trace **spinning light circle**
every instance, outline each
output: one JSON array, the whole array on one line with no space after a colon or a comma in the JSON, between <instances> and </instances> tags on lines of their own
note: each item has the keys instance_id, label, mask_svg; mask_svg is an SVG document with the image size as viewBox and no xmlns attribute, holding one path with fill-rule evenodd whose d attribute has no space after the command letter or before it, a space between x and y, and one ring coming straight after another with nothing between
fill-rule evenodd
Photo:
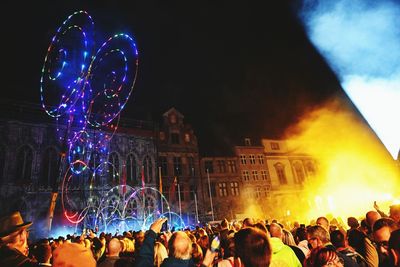
<instances>
[{"instance_id":1,"label":"spinning light circle","mask_svg":"<svg viewBox=\"0 0 400 267\"><path fill-rule=\"evenodd\" d=\"M40 83L40 94L42 106L46 113L57 120L57 127L58 139L68 150L68 159L69 167L65 173L62 185L62 204L64 215L71 223L80 223L85 217L89 208L81 209L71 196L71 190L78 181L79 185L87 187L90 183L89 172L93 171L95 177L96 171L88 168L91 155L98 153L107 154L108 143L117 129L121 112L125 106L133 90L137 75L138 61L138 51L134 39L129 35L122 33L113 36L103 43L95 54L94 33L94 23L92 17L85 11L78 11L69 16L58 29L51 41L44 61Z\"/></svg>"},{"instance_id":2,"label":"spinning light circle","mask_svg":"<svg viewBox=\"0 0 400 267\"><path fill-rule=\"evenodd\" d=\"M125 34L117 34L105 42L98 51L89 68L88 80L94 96L90 103L89 115L87 119L90 124L95 127L103 126L109 123L117 117L127 102L131 93L136 80L138 63L138 53L134 40L129 36ZM128 75L133 72L135 75Z\"/></svg>"},{"instance_id":3,"label":"spinning light circle","mask_svg":"<svg viewBox=\"0 0 400 267\"><path fill-rule=\"evenodd\" d=\"M42 70L42 74L40 84L41 100L42 106L48 115L54 117L58 117L63 115L70 110L81 96L84 82L94 49L93 35L94 33L94 24L90 15L84 11L78 11L68 17L59 28L52 40L47 52Z\"/></svg>"}]
</instances>

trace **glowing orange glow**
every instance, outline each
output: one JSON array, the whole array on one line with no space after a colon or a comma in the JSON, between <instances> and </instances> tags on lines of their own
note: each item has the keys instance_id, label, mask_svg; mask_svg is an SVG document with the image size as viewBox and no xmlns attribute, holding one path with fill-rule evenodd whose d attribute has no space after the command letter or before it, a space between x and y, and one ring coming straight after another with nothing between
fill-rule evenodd
<instances>
[{"instance_id":1,"label":"glowing orange glow","mask_svg":"<svg viewBox=\"0 0 400 267\"><path fill-rule=\"evenodd\" d=\"M325 107L313 111L303 117L300 123L288 130L285 139L291 140L288 144L292 150L310 155L318 161L316 177L308 177L304 185L304 191L301 203L307 203L308 206L302 206L298 204L293 207L298 209L297 214L303 218L314 219L322 215L330 214L335 217L340 216L345 219L349 216L363 217L367 211L372 210L374 201L377 201L383 211L388 212L388 206L394 203L395 199L399 197L400 181L399 171L392 157L369 127L357 118L355 114L345 110L344 106L336 100Z\"/></svg>"}]
</instances>

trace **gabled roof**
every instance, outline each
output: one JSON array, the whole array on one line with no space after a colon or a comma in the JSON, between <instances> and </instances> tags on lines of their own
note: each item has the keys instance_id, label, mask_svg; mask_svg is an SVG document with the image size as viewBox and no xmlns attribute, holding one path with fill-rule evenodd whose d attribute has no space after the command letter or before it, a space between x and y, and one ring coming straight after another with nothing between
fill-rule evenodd
<instances>
[{"instance_id":1,"label":"gabled roof","mask_svg":"<svg viewBox=\"0 0 400 267\"><path fill-rule=\"evenodd\" d=\"M177 110L173 107L171 108L163 114L163 117L167 117L172 113L173 113L178 116L178 117L183 119L184 117L184 115L183 115Z\"/></svg>"}]
</instances>

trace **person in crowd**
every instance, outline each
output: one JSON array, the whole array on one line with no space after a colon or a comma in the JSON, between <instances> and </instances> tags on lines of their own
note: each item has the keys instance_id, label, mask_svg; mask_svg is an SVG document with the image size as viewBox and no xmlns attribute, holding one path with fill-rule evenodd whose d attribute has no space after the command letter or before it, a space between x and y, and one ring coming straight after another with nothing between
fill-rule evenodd
<instances>
[{"instance_id":1,"label":"person in crowd","mask_svg":"<svg viewBox=\"0 0 400 267\"><path fill-rule=\"evenodd\" d=\"M388 217L394 220L398 225L400 228L400 204L394 204L389 207L389 215L388 215L381 210L375 200L374 205L374 207L377 212L382 216L380 217Z\"/></svg>"},{"instance_id":2,"label":"person in crowd","mask_svg":"<svg viewBox=\"0 0 400 267\"><path fill-rule=\"evenodd\" d=\"M400 204L393 204L395 205L391 205L389 209L389 217L393 219L398 225L400 228Z\"/></svg>"},{"instance_id":3,"label":"person in crowd","mask_svg":"<svg viewBox=\"0 0 400 267\"><path fill-rule=\"evenodd\" d=\"M39 241L34 247L33 252L34 259L39 263L39 266L52 266L51 262L52 254L52 250L49 242L47 239Z\"/></svg>"},{"instance_id":4,"label":"person in crowd","mask_svg":"<svg viewBox=\"0 0 400 267\"><path fill-rule=\"evenodd\" d=\"M302 265L300 261L297 257L295 253L289 246L284 244L282 240L283 236L283 231L280 225L276 223L271 223L269 231L271 236L270 241L272 251L271 266L291 266L295 267L296 266L301 267ZM299 253L302 253L301 249Z\"/></svg>"},{"instance_id":5,"label":"person in crowd","mask_svg":"<svg viewBox=\"0 0 400 267\"><path fill-rule=\"evenodd\" d=\"M178 231L173 233L168 242L169 257L164 260L161 266L174 266L178 267L183 266L187 266L194 267L194 263L191 258L192 243L190 239L184 231ZM145 237L141 248L139 252L135 263L135 267L146 267L153 266L154 262L154 245L156 241L157 237L161 230L162 224L168 219L164 218L159 218L153 222L149 230L145 233ZM213 253L208 249L204 257L202 265L209 266L213 262L215 257L218 253Z\"/></svg>"},{"instance_id":6,"label":"person in crowd","mask_svg":"<svg viewBox=\"0 0 400 267\"><path fill-rule=\"evenodd\" d=\"M398 228L398 226L396 222L392 219L388 217L383 217L379 219L374 223L372 230L373 239L376 245L378 251L379 261L379 266L387 266L389 261L389 256L388 243L391 233L392 232Z\"/></svg>"},{"instance_id":7,"label":"person in crowd","mask_svg":"<svg viewBox=\"0 0 400 267\"><path fill-rule=\"evenodd\" d=\"M249 227L253 226L254 224L255 223L253 218L248 217L244 219L242 224L242 228Z\"/></svg>"},{"instance_id":8,"label":"person in crowd","mask_svg":"<svg viewBox=\"0 0 400 267\"><path fill-rule=\"evenodd\" d=\"M377 267L379 263L378 253L375 247L365 232L355 229L353 230L349 231L347 239L348 240L348 244L356 250L365 260L368 267Z\"/></svg>"},{"instance_id":9,"label":"person in crowd","mask_svg":"<svg viewBox=\"0 0 400 267\"><path fill-rule=\"evenodd\" d=\"M357 218L353 217L348 217L347 220L347 225L348 225L350 229L347 230L347 233L352 230L354 229L358 229L360 225Z\"/></svg>"},{"instance_id":10,"label":"person in crowd","mask_svg":"<svg viewBox=\"0 0 400 267\"><path fill-rule=\"evenodd\" d=\"M235 247L234 235L230 236L229 236L227 240L227 246L224 250L223 256L224 255L223 259L219 260L217 264L218 267L233 267L234 265Z\"/></svg>"},{"instance_id":11,"label":"person in crowd","mask_svg":"<svg viewBox=\"0 0 400 267\"><path fill-rule=\"evenodd\" d=\"M198 267L200 267L203 261L203 253L201 247L197 243L193 242L192 243L192 253L191 257L195 266Z\"/></svg>"},{"instance_id":12,"label":"person in crowd","mask_svg":"<svg viewBox=\"0 0 400 267\"><path fill-rule=\"evenodd\" d=\"M330 238L333 245L336 249L336 251L341 253L347 256L357 262L360 267L366 267L367 265L366 261L362 255L358 253L355 249L350 246L349 247L348 241L347 241L345 236L342 231L338 230L335 230L330 233Z\"/></svg>"},{"instance_id":13,"label":"person in crowd","mask_svg":"<svg viewBox=\"0 0 400 267\"><path fill-rule=\"evenodd\" d=\"M257 228L265 232L265 234L266 232L269 237L270 235L270 234L268 230L266 225L264 223L258 222L254 224L253 227Z\"/></svg>"},{"instance_id":14,"label":"person in crowd","mask_svg":"<svg viewBox=\"0 0 400 267\"><path fill-rule=\"evenodd\" d=\"M336 249L331 242L329 232L323 227L319 225L313 225L315 226L310 226L307 230L307 239L312 248L314 249L321 246L326 247L328 247L336 251ZM350 258L343 254L339 252L338 251L338 255L343 259L345 267L356 267L359 265L355 262Z\"/></svg>"},{"instance_id":15,"label":"person in crowd","mask_svg":"<svg viewBox=\"0 0 400 267\"><path fill-rule=\"evenodd\" d=\"M372 230L373 224L379 219L383 217L376 211L372 211L372 210L367 212L365 218L366 216L366 222L368 226L368 235L372 240Z\"/></svg>"},{"instance_id":16,"label":"person in crowd","mask_svg":"<svg viewBox=\"0 0 400 267\"><path fill-rule=\"evenodd\" d=\"M28 239L29 231L28 233L29 228L32 224L32 222L24 222L20 213L17 211L0 218L0 266L4 267L9 266L9 267L20 266L38 266L38 263L28 257L29 252Z\"/></svg>"},{"instance_id":17,"label":"person in crowd","mask_svg":"<svg viewBox=\"0 0 400 267\"><path fill-rule=\"evenodd\" d=\"M151 225L149 230L146 232L140 249L137 255L136 260L136 267L144 267L153 266L154 264L154 247L157 237L161 230L163 223L167 221L167 218L158 218L158 219L154 221Z\"/></svg>"},{"instance_id":18,"label":"person in crowd","mask_svg":"<svg viewBox=\"0 0 400 267\"><path fill-rule=\"evenodd\" d=\"M296 232L299 227L301 227L299 222L298 221L294 221L293 224L293 226L290 231L291 232L294 237L296 233Z\"/></svg>"},{"instance_id":19,"label":"person in crowd","mask_svg":"<svg viewBox=\"0 0 400 267\"><path fill-rule=\"evenodd\" d=\"M326 217L322 216L316 219L316 225L319 225L323 227L329 232L330 230L330 226L329 221Z\"/></svg>"},{"instance_id":20,"label":"person in crowd","mask_svg":"<svg viewBox=\"0 0 400 267\"><path fill-rule=\"evenodd\" d=\"M391 235L389 239L388 248L390 252L391 258L391 266L398 267L400 267L400 229L397 229L391 233Z\"/></svg>"},{"instance_id":21,"label":"person in crowd","mask_svg":"<svg viewBox=\"0 0 400 267\"><path fill-rule=\"evenodd\" d=\"M358 230L363 232L364 233L366 234L364 235L368 235L369 228L367 224L366 220L365 218L361 220L360 223L360 227L359 225Z\"/></svg>"},{"instance_id":22,"label":"person in crowd","mask_svg":"<svg viewBox=\"0 0 400 267\"><path fill-rule=\"evenodd\" d=\"M235 232L239 231L242 227L242 226L241 222L237 221L234 221L232 224L232 228Z\"/></svg>"},{"instance_id":23,"label":"person in crowd","mask_svg":"<svg viewBox=\"0 0 400 267\"><path fill-rule=\"evenodd\" d=\"M283 243L291 248L296 255L297 258L299 259L300 263L303 263L305 259L305 255L301 249L296 245L294 238L291 232L283 228L282 231L282 239Z\"/></svg>"},{"instance_id":24,"label":"person in crowd","mask_svg":"<svg viewBox=\"0 0 400 267\"><path fill-rule=\"evenodd\" d=\"M108 244L107 249L107 253L106 257L102 262L97 265L100 267L110 267L114 266L115 262L121 257L119 255L122 250L122 246L121 241L117 238L113 237Z\"/></svg>"},{"instance_id":25,"label":"person in crowd","mask_svg":"<svg viewBox=\"0 0 400 267\"><path fill-rule=\"evenodd\" d=\"M194 264L191 259L192 247L192 243L190 239L185 232L179 231L175 231L172 235L168 243L168 252L169 250L168 258L165 259L161 266L163 267L176 266L193 266Z\"/></svg>"},{"instance_id":26,"label":"person in crowd","mask_svg":"<svg viewBox=\"0 0 400 267\"><path fill-rule=\"evenodd\" d=\"M319 246L312 249L310 253L310 256L305 260L304 265L306 267L343 267L344 265L343 260L337 253L334 248L330 247Z\"/></svg>"},{"instance_id":27,"label":"person in crowd","mask_svg":"<svg viewBox=\"0 0 400 267\"><path fill-rule=\"evenodd\" d=\"M196 236L197 236L197 242L200 246L202 250L204 256L209 247L210 243L209 237L207 233L203 228L199 229Z\"/></svg>"},{"instance_id":28,"label":"person in crowd","mask_svg":"<svg viewBox=\"0 0 400 267\"><path fill-rule=\"evenodd\" d=\"M266 267L270 266L271 261L272 249L267 234L261 230L253 227L245 227L240 230L234 235L235 257L235 266L241 266L240 264L245 267Z\"/></svg>"},{"instance_id":29,"label":"person in crowd","mask_svg":"<svg viewBox=\"0 0 400 267\"><path fill-rule=\"evenodd\" d=\"M169 257L168 256L168 253L166 247L160 242L156 241L154 247L154 266L156 267L160 267L165 258Z\"/></svg>"},{"instance_id":30,"label":"person in crowd","mask_svg":"<svg viewBox=\"0 0 400 267\"><path fill-rule=\"evenodd\" d=\"M66 267L64 266L72 267L83 267L81 266L90 267L96 267L96 262L93 255L92 251L84 246L80 244L76 243L65 243L57 248L53 252L53 267Z\"/></svg>"},{"instance_id":31,"label":"person in crowd","mask_svg":"<svg viewBox=\"0 0 400 267\"><path fill-rule=\"evenodd\" d=\"M135 244L134 240L128 237L123 237L121 241L122 241L124 245L123 244L123 249L120 253L120 256L123 257L133 259L134 257Z\"/></svg>"},{"instance_id":32,"label":"person in crowd","mask_svg":"<svg viewBox=\"0 0 400 267\"><path fill-rule=\"evenodd\" d=\"M100 237L93 236L92 239L92 248L93 254L95 258L96 262L98 262L98 263L104 260L105 259L106 241L104 237L105 236L98 238Z\"/></svg>"},{"instance_id":33,"label":"person in crowd","mask_svg":"<svg viewBox=\"0 0 400 267\"><path fill-rule=\"evenodd\" d=\"M225 218L221 221L220 225L220 229L219 234L221 243L221 247L223 251L227 249L228 241L229 228L229 224L227 219Z\"/></svg>"},{"instance_id":34,"label":"person in crowd","mask_svg":"<svg viewBox=\"0 0 400 267\"><path fill-rule=\"evenodd\" d=\"M307 231L304 225L301 227L297 228L295 237L294 237L298 247L301 249L305 256L307 258L310 252L310 249L308 245L307 235Z\"/></svg>"}]
</instances>

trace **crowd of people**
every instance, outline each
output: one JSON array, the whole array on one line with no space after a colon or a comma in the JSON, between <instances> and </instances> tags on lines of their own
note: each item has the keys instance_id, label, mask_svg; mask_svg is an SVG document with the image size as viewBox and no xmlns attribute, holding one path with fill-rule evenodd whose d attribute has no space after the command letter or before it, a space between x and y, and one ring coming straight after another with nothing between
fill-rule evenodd
<instances>
[{"instance_id":1,"label":"crowd of people","mask_svg":"<svg viewBox=\"0 0 400 267\"><path fill-rule=\"evenodd\" d=\"M198 226L194 229L183 229L175 231L160 231L167 218L159 218L153 222L147 231L126 231L120 234L98 233L91 231L87 234L37 240L31 243L29 239L29 232L32 222L25 222L19 212L14 212L0 219L0 267L23 266L36 266L95 267L125 266L138 267L186 267L206 267L210 266L227 267L259 267L263 266L282 267L286 266L301 267L335 267L384 267L389 266L400 267L400 204L390 206L388 216L376 207L366 212L363 218L347 217L347 225L339 225L336 220L330 220L324 216L319 217L307 225L296 222L289 227L284 223L274 220L270 222L261 219L247 218L243 220L229 222L226 218L214 225Z\"/></svg>"}]
</instances>

